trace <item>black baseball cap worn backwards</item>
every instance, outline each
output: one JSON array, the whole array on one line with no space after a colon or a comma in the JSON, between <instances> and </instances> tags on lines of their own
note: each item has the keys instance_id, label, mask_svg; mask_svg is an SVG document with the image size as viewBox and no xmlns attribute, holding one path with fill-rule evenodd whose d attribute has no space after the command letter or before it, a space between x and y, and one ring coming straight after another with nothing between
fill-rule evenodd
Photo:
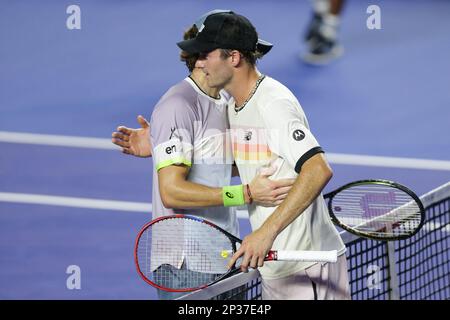
<instances>
[{"instance_id":1,"label":"black baseball cap worn backwards","mask_svg":"<svg viewBox=\"0 0 450 320\"><path fill-rule=\"evenodd\" d=\"M176 43L183 50L192 54L196 53L209 52L219 48L222 49L231 49L254 52L258 51L263 54L268 53L274 45L266 41L259 39L255 28L248 19L229 10L214 10L202 16L195 24L199 31L195 38Z\"/></svg>"}]
</instances>

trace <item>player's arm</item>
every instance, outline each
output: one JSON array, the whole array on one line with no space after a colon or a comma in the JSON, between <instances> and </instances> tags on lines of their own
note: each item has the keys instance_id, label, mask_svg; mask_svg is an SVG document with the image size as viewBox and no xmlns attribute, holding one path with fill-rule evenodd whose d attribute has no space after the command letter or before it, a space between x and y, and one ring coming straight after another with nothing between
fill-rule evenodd
<instances>
[{"instance_id":1,"label":"player's arm","mask_svg":"<svg viewBox=\"0 0 450 320\"><path fill-rule=\"evenodd\" d=\"M249 236L245 238L239 250L247 251L241 265L245 272L249 266L253 268L263 265L266 254L270 250L275 239L286 227L305 211L320 194L333 175L332 171L325 159L323 154L317 154L305 162L300 173L296 179L286 199L275 210L268 218L259 229L254 232ZM233 260L229 265L233 265Z\"/></svg>"},{"instance_id":2,"label":"player's arm","mask_svg":"<svg viewBox=\"0 0 450 320\"><path fill-rule=\"evenodd\" d=\"M321 192L332 177L333 173L324 156L321 152L313 156L304 163L301 170L294 183L286 199L275 210L262 225L261 227L244 239L240 248L233 258L229 263L230 268L234 264L238 257L244 255L241 266L242 270L246 272L249 266L253 268L263 265L266 254L270 250L275 239L285 228L307 209Z\"/></svg>"},{"instance_id":3,"label":"player's arm","mask_svg":"<svg viewBox=\"0 0 450 320\"><path fill-rule=\"evenodd\" d=\"M281 204L265 222L260 228L267 229L267 233L272 235L274 238L279 234L292 222L307 209L320 194L332 177L333 173L323 154L324 153L317 153L305 162L302 166L301 170L294 183L286 199Z\"/></svg>"},{"instance_id":4,"label":"player's arm","mask_svg":"<svg viewBox=\"0 0 450 320\"><path fill-rule=\"evenodd\" d=\"M250 195L251 194L252 200L261 205L270 206L275 206L280 204L286 197L294 180L292 179L282 179L274 181L269 179L269 175L261 174L255 177L248 187L250 190L250 194L247 191L247 185L229 186L215 188L195 183L188 180L189 166L181 164L177 165L172 165L159 169L158 174L160 195L164 205L167 208L194 208L198 207L243 205L251 202ZM232 199L227 198L227 193L233 195ZM232 202L237 200L241 197L242 202Z\"/></svg>"},{"instance_id":5,"label":"player's arm","mask_svg":"<svg viewBox=\"0 0 450 320\"><path fill-rule=\"evenodd\" d=\"M166 208L190 208L216 206L223 206L223 199L222 188L214 188L191 182L187 180L187 178L189 171L189 167L185 165L170 165L159 170L158 172L159 186L161 198L163 203ZM248 196L245 199L245 203L249 202Z\"/></svg>"}]
</instances>

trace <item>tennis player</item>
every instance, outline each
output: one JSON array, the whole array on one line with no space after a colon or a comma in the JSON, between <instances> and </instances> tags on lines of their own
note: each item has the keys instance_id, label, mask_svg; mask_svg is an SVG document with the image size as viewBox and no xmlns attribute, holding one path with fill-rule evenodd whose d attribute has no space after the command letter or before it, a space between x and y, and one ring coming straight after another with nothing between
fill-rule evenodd
<instances>
[{"instance_id":1,"label":"tennis player","mask_svg":"<svg viewBox=\"0 0 450 320\"><path fill-rule=\"evenodd\" d=\"M232 95L228 108L234 159L239 169L241 180L245 183L250 182L262 168L275 164L277 168L274 178L294 178L295 182L286 199L275 209L262 206L255 203L249 204L249 214L253 232L244 239L241 246L231 260L229 266L242 256L242 270L259 267L263 279L262 286L263 299L346 299L350 297L344 244L329 217L321 192L332 176L332 171L325 158L322 149L311 132L305 115L298 101L289 89L277 81L259 72L255 65L259 56L257 32L248 19L235 13L215 13L206 18L195 38L179 42L178 47L191 54L201 54L196 64L203 69L208 87L224 89ZM338 250L339 257L337 264L319 264L286 262L264 263L264 257L271 248L278 250Z\"/></svg>"},{"instance_id":2,"label":"tennis player","mask_svg":"<svg viewBox=\"0 0 450 320\"><path fill-rule=\"evenodd\" d=\"M211 88L206 83L206 75L196 66L198 55L182 52L181 57L190 71L190 75L167 91L154 108L150 124L142 117L137 118L142 129L118 128L118 132L114 132L112 141L123 148L124 153L142 157L154 156L153 189L153 218L177 213L195 215L210 221L236 236L239 236L238 223L234 207L256 202L263 206L274 206L279 204L286 196L294 180L289 178L275 181L269 179L270 173L258 175L248 184L231 186L232 166L233 160L228 136L227 106L230 96L220 88ZM187 261L182 257L174 257L170 253L170 235L153 232L152 244L162 243L167 249L167 255L151 262L155 277L170 277L174 282L179 281L181 286L187 286L182 282L192 278L192 272L198 277L215 277L215 273L222 274L226 271L226 265L215 266L211 274L202 274L194 268L195 263ZM185 39L193 38L209 13L207 13L184 35ZM173 299L182 294L158 290L159 299ZM264 52L270 51L271 45L262 43L257 46ZM218 244L217 252L224 248ZM150 131L152 140L147 139Z\"/></svg>"}]
</instances>

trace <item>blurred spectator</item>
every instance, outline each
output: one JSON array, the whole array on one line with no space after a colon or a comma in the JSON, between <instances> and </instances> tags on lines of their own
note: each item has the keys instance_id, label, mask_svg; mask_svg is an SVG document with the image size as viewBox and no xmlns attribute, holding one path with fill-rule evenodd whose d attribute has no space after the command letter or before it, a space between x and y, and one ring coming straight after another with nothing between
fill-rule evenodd
<instances>
[{"instance_id":1,"label":"blurred spectator","mask_svg":"<svg viewBox=\"0 0 450 320\"><path fill-rule=\"evenodd\" d=\"M344 4L344 0L312 0L313 12L312 18L307 28L307 31L304 39L307 45L307 50L306 54L302 54L302 59L309 64L322 65L329 63L329 62L338 58L343 54L343 48L338 39L338 33L340 22L340 15Z\"/></svg>"}]
</instances>

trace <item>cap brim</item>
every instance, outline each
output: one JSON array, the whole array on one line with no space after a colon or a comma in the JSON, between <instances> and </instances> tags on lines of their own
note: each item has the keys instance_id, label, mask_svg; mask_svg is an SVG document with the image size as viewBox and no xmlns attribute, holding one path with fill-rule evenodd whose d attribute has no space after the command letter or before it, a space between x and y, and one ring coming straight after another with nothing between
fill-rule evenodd
<instances>
[{"instance_id":1,"label":"cap brim","mask_svg":"<svg viewBox=\"0 0 450 320\"><path fill-rule=\"evenodd\" d=\"M267 54L272 48L273 46L274 45L264 40L260 39L258 39L257 46L257 51L258 51L264 55Z\"/></svg>"},{"instance_id":2,"label":"cap brim","mask_svg":"<svg viewBox=\"0 0 450 320\"><path fill-rule=\"evenodd\" d=\"M185 40L177 43L178 47L183 50L191 54L206 52L212 51L218 48L217 46L211 43L207 43L199 41L197 37L193 39ZM274 45L262 39L258 39L257 46L256 50L264 55L268 53Z\"/></svg>"},{"instance_id":3,"label":"cap brim","mask_svg":"<svg viewBox=\"0 0 450 320\"><path fill-rule=\"evenodd\" d=\"M213 51L211 50L217 49L217 46L214 46L214 44L202 42L197 39L199 38L195 38L193 39L185 40L177 43L178 47L187 52L191 54L206 52Z\"/></svg>"}]
</instances>

